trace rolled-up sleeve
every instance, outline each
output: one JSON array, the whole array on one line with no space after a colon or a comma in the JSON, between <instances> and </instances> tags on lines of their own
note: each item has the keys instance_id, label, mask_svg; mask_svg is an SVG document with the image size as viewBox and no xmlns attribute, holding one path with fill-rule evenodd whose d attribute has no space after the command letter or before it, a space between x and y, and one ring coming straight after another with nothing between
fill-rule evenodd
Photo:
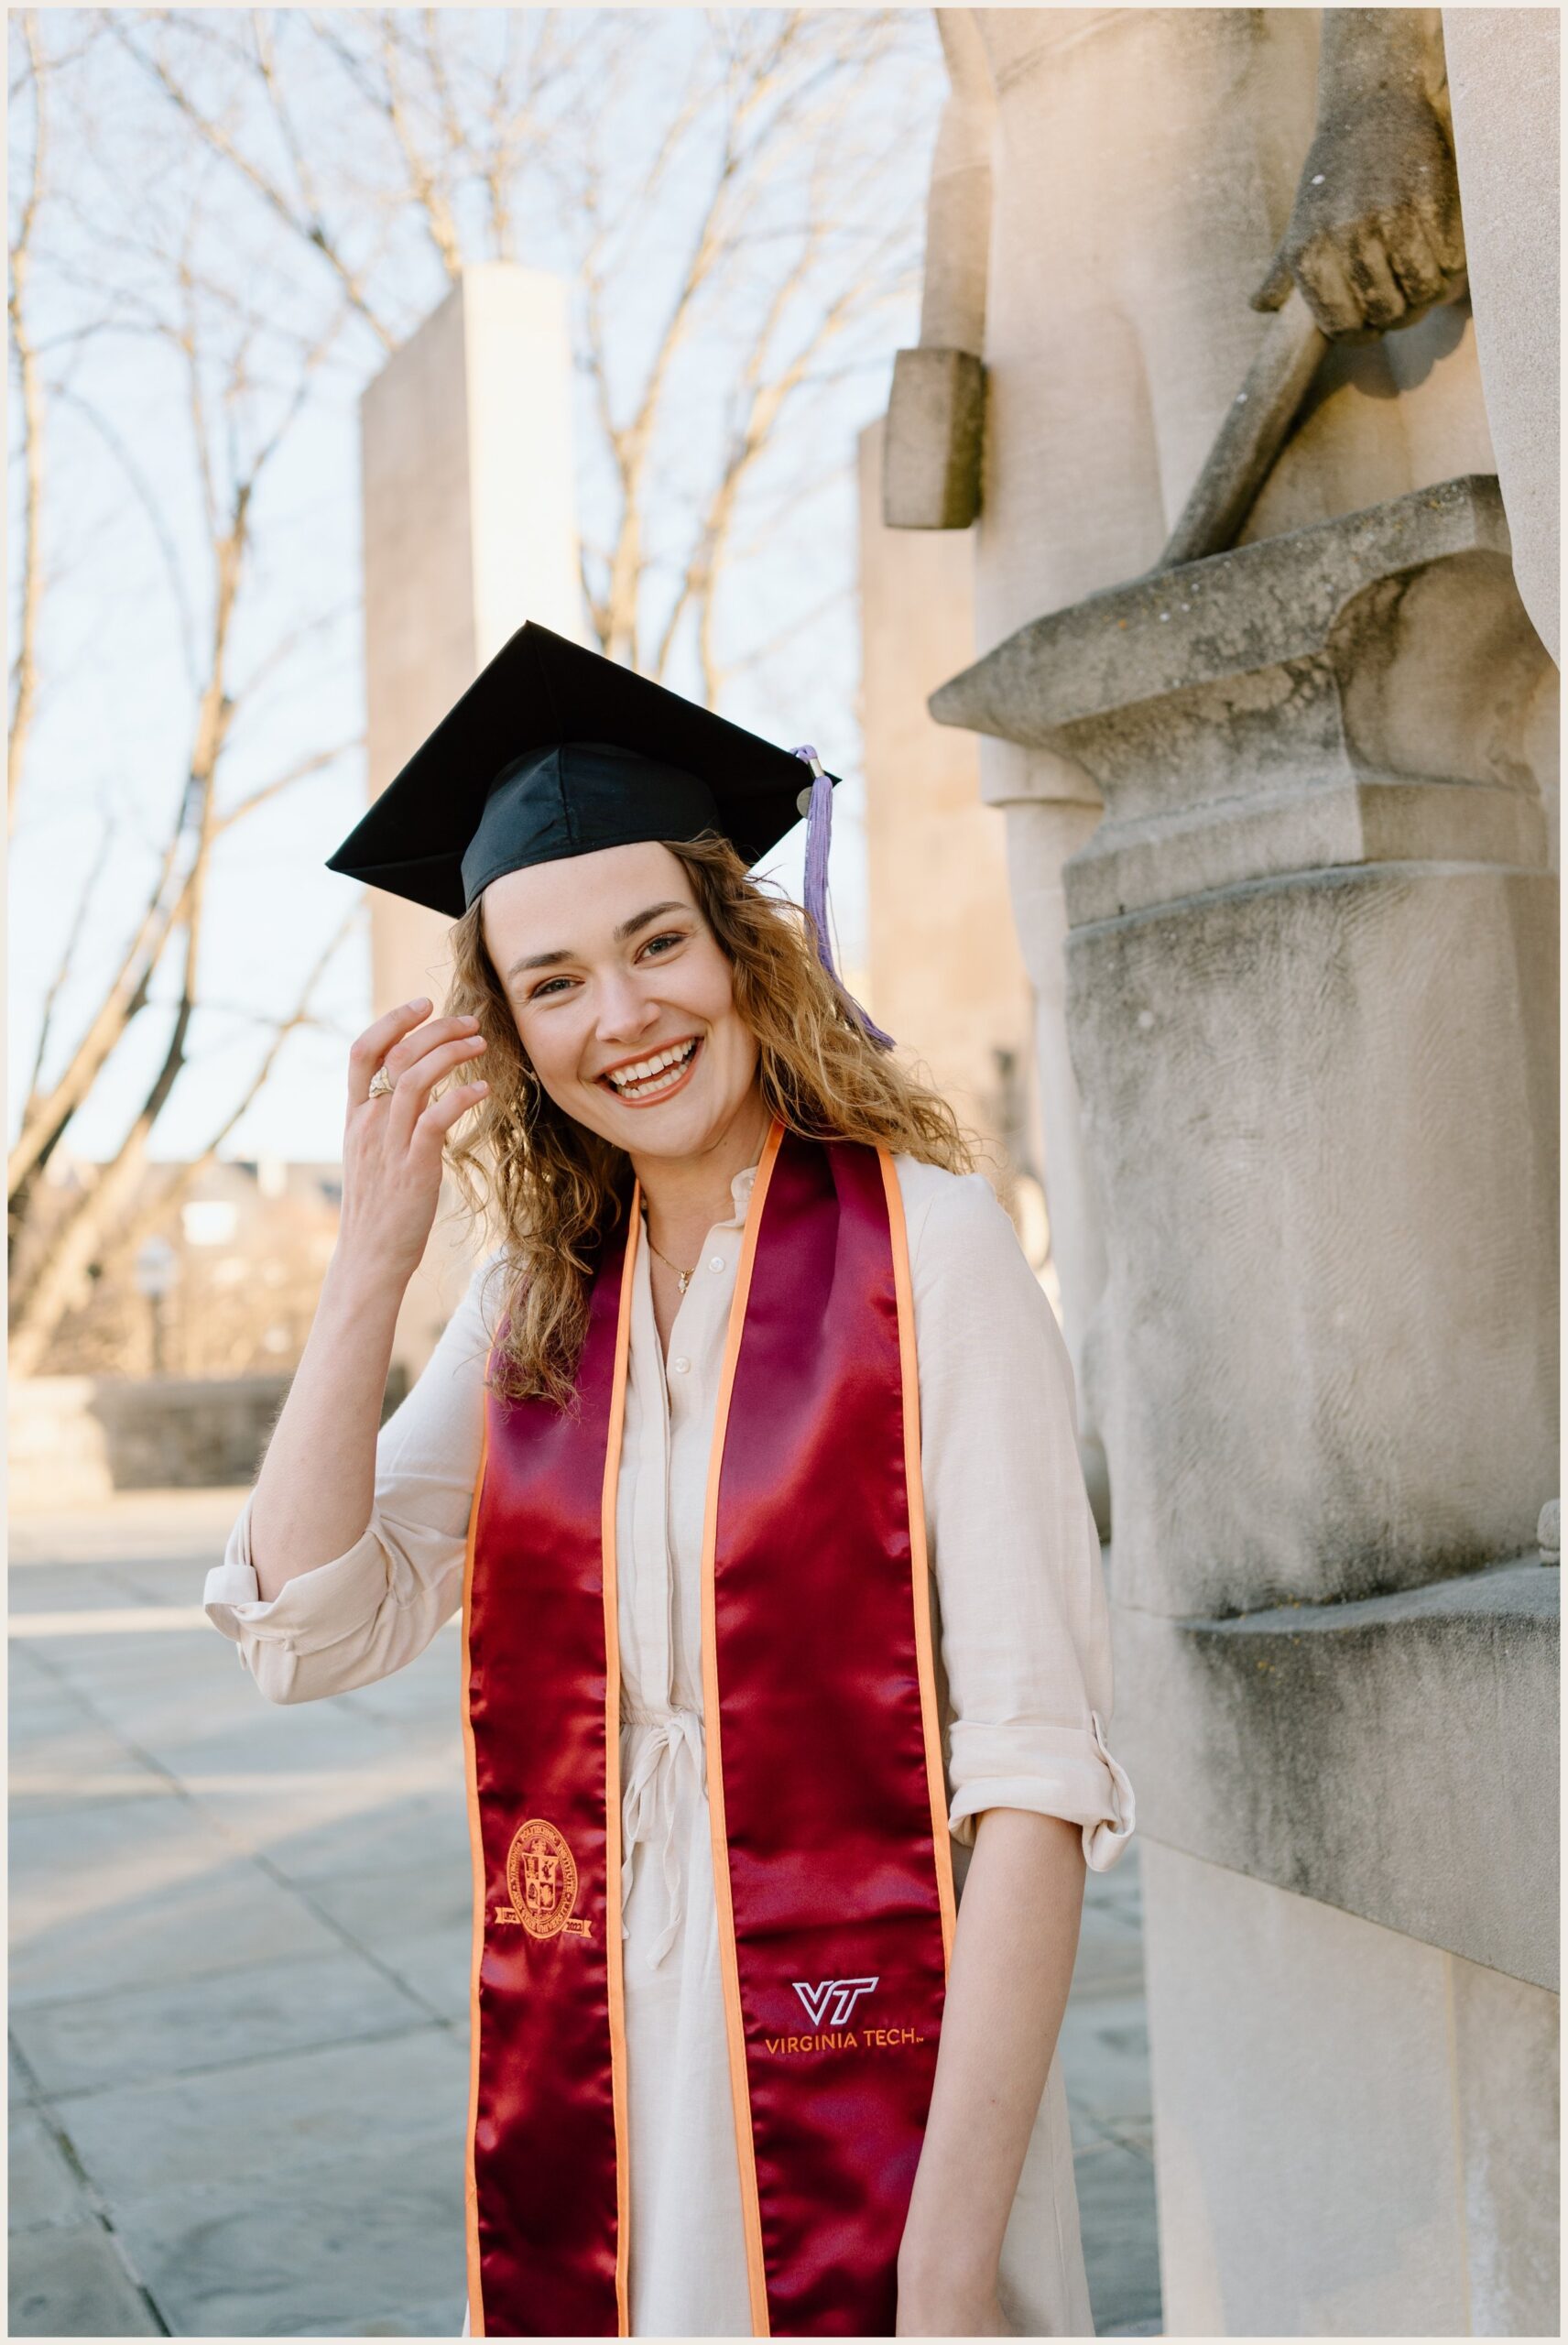
<instances>
[{"instance_id":1,"label":"rolled-up sleeve","mask_svg":"<svg viewBox=\"0 0 1568 2345\"><path fill-rule=\"evenodd\" d=\"M372 1516L360 1538L341 1555L289 1578L274 1599L261 1599L251 1554L249 1498L230 1535L223 1562L207 1573L202 1599L209 1620L233 1642L261 1691L273 1702L296 1703L344 1692L388 1675L416 1657L461 1605L468 1520L482 1452L485 1375L503 1267L501 1256L491 1256L476 1269L468 1289L411 1391L379 1431Z\"/></svg>"},{"instance_id":2,"label":"rolled-up sleeve","mask_svg":"<svg viewBox=\"0 0 1568 2345\"><path fill-rule=\"evenodd\" d=\"M919 1167L906 1182L919 1368L923 1481L950 1716L950 1827L960 1843L973 1845L975 1818L988 1807L1007 1806L1058 1816L1081 1827L1086 1863L1100 1871L1115 1863L1134 1829L1133 1789L1107 1745L1112 1682L1108 1618L1098 1536L1079 1459L1073 1366L1053 1313L988 1184L977 1174L957 1179Z\"/></svg>"}]
</instances>

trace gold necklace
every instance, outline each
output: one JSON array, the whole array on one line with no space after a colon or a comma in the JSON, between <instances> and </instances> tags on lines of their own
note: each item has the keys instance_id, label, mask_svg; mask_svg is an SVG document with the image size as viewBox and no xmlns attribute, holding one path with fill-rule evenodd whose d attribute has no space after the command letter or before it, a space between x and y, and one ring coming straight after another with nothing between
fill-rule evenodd
<instances>
[{"instance_id":1,"label":"gold necklace","mask_svg":"<svg viewBox=\"0 0 1568 2345\"><path fill-rule=\"evenodd\" d=\"M648 1232L649 1246L654 1254L677 1274L680 1292L682 1297L687 1292L696 1266L690 1270L683 1270L660 1250L651 1238L650 1228ZM645 1217L645 1229L648 1225Z\"/></svg>"}]
</instances>

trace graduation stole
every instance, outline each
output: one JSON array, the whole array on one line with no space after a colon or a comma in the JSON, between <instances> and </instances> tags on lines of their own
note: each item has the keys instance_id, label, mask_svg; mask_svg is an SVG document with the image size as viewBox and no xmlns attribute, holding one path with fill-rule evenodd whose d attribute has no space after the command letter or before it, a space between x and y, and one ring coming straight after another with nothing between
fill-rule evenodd
<instances>
[{"instance_id":1,"label":"graduation stole","mask_svg":"<svg viewBox=\"0 0 1568 2345\"><path fill-rule=\"evenodd\" d=\"M706 1772L753 2335L889 2335L895 2323L896 2263L931 2093L954 1908L931 1636L910 1282L899 1187L887 1150L787 1137L774 1126L751 1195L720 1386L704 1523L702 1631ZM638 1207L597 1269L574 1412L490 1400L465 1571L463 1695L475 1914L467 2213L470 2318L475 2337L628 2334L628 2192L622 1945L615 1517Z\"/></svg>"}]
</instances>

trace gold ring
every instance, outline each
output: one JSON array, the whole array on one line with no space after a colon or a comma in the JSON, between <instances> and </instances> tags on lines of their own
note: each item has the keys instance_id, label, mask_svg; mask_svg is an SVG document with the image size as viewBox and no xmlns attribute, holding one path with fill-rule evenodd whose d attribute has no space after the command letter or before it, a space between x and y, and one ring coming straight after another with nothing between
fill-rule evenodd
<instances>
[{"instance_id":1,"label":"gold ring","mask_svg":"<svg viewBox=\"0 0 1568 2345\"><path fill-rule=\"evenodd\" d=\"M395 1088L395 1078L390 1076L384 1065L376 1069L370 1081L368 1087L368 1096L372 1097L390 1095Z\"/></svg>"}]
</instances>

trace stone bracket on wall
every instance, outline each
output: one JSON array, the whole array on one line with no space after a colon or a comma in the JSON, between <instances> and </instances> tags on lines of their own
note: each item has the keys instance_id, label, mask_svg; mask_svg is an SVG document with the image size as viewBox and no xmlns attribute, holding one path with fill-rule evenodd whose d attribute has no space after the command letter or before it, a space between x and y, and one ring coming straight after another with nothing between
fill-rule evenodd
<instances>
[{"instance_id":1,"label":"stone bracket on wall","mask_svg":"<svg viewBox=\"0 0 1568 2345\"><path fill-rule=\"evenodd\" d=\"M977 354L958 348L918 347L897 353L883 446L883 521L891 529L964 530L976 519L980 507L985 381L984 365Z\"/></svg>"},{"instance_id":2,"label":"stone bracket on wall","mask_svg":"<svg viewBox=\"0 0 1568 2345\"><path fill-rule=\"evenodd\" d=\"M1217 888L1316 867L1416 859L1540 867L1546 858L1546 822L1521 737L1547 659L1513 588L1508 531L1495 478L1476 474L1416 491L1388 503L1131 583L1029 623L937 691L929 704L938 721L1065 753L1091 774L1105 798L1105 818L1064 873L1069 915L1073 927Z\"/></svg>"},{"instance_id":3,"label":"stone bracket on wall","mask_svg":"<svg viewBox=\"0 0 1568 2345\"><path fill-rule=\"evenodd\" d=\"M1457 1579L1355 1603L1284 1606L1232 1619L1175 1620L1117 1608L1117 1663L1138 1689L1118 1729L1123 1756L1138 1791L1140 1827L1154 1840L1356 1914L1540 1986L1557 1988L1560 1577L1532 1555Z\"/></svg>"}]
</instances>

